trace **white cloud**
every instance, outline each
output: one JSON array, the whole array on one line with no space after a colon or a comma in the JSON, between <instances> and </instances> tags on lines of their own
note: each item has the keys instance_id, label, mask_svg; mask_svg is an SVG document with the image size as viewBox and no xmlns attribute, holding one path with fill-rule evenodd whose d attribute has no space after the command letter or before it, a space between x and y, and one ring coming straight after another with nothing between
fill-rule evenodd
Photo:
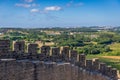
<instances>
[{"instance_id":1,"label":"white cloud","mask_svg":"<svg viewBox=\"0 0 120 80\"><path fill-rule=\"evenodd\" d=\"M34 8L30 10L31 13L35 13L46 14L50 11L58 11L62 9L61 7L57 6L48 6L50 7L46 7L42 10L37 9L39 8Z\"/></svg>"},{"instance_id":2,"label":"white cloud","mask_svg":"<svg viewBox=\"0 0 120 80\"><path fill-rule=\"evenodd\" d=\"M62 9L61 7L57 6L48 6L50 7L45 7L45 9L43 10L48 11L58 11Z\"/></svg>"},{"instance_id":3,"label":"white cloud","mask_svg":"<svg viewBox=\"0 0 120 80\"><path fill-rule=\"evenodd\" d=\"M33 9L31 9L30 12L33 13L40 12L40 10L35 8Z\"/></svg>"},{"instance_id":4,"label":"white cloud","mask_svg":"<svg viewBox=\"0 0 120 80\"><path fill-rule=\"evenodd\" d=\"M30 3L34 1L35 0L23 0L26 2Z\"/></svg>"},{"instance_id":5,"label":"white cloud","mask_svg":"<svg viewBox=\"0 0 120 80\"><path fill-rule=\"evenodd\" d=\"M26 4L20 3L16 3L15 6L20 7L28 8L31 7L31 4Z\"/></svg>"}]
</instances>

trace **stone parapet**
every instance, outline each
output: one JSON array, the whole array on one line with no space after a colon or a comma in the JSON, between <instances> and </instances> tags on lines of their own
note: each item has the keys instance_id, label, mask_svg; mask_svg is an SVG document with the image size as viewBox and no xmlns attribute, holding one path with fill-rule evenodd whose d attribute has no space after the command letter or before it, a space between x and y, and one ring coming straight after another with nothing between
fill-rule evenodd
<instances>
[{"instance_id":1,"label":"stone parapet","mask_svg":"<svg viewBox=\"0 0 120 80\"><path fill-rule=\"evenodd\" d=\"M0 52L3 52L1 53L0 54L0 80L117 80L118 78L118 76L117 69L110 67L112 66L108 66L104 63L101 63L97 58L89 60L86 59L86 55L84 54L78 54L77 51L73 50L69 50L69 47L63 47L63 48L60 52L60 48L58 47L54 47L50 48L49 46L42 46L41 49L41 53L37 53L37 44L29 44L28 47L28 53L25 53L25 42L23 41L18 41L14 43L14 49L13 53L12 50L9 57L7 53L5 53L10 51L9 46L9 41L7 40L0 40ZM4 55L1 58L1 54L5 54ZM7 51L4 53L3 49ZM6 57L3 57L7 55L7 59Z\"/></svg>"},{"instance_id":2,"label":"stone parapet","mask_svg":"<svg viewBox=\"0 0 120 80\"><path fill-rule=\"evenodd\" d=\"M31 43L33 44L29 44L28 47L28 53L30 53L31 55L35 55L39 52L37 51L38 49L38 44L37 44Z\"/></svg>"},{"instance_id":3,"label":"stone parapet","mask_svg":"<svg viewBox=\"0 0 120 80\"><path fill-rule=\"evenodd\" d=\"M7 56L10 52L10 41L8 40L0 40L0 57L5 57L6 54Z\"/></svg>"},{"instance_id":4,"label":"stone parapet","mask_svg":"<svg viewBox=\"0 0 120 80\"><path fill-rule=\"evenodd\" d=\"M18 53L24 53L25 51L25 41L17 41L13 43L14 46L13 50Z\"/></svg>"}]
</instances>

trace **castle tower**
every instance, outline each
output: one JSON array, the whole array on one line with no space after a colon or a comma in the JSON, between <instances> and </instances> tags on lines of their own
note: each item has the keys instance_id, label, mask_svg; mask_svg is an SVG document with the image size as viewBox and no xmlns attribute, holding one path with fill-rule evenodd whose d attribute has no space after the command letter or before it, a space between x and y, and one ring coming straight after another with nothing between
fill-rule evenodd
<instances>
[{"instance_id":1,"label":"castle tower","mask_svg":"<svg viewBox=\"0 0 120 80\"><path fill-rule=\"evenodd\" d=\"M23 41L16 41L14 44L14 51L20 53L24 53L25 51L25 42Z\"/></svg>"},{"instance_id":2,"label":"castle tower","mask_svg":"<svg viewBox=\"0 0 120 80\"><path fill-rule=\"evenodd\" d=\"M9 53L10 49L10 41L8 40L0 40L0 57L1 55L5 55L5 54Z\"/></svg>"}]
</instances>

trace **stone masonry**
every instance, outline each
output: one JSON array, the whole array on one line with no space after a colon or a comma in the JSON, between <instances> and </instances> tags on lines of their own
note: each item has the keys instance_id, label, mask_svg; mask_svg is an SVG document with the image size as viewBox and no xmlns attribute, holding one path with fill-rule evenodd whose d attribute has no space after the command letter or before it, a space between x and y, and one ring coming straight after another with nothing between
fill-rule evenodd
<instances>
[{"instance_id":1,"label":"stone masonry","mask_svg":"<svg viewBox=\"0 0 120 80\"><path fill-rule=\"evenodd\" d=\"M0 56L3 55L7 54L8 52L9 54L10 46L10 41L8 40L0 40Z\"/></svg>"},{"instance_id":2,"label":"stone masonry","mask_svg":"<svg viewBox=\"0 0 120 80\"><path fill-rule=\"evenodd\" d=\"M38 44L32 44L34 43L28 45L28 53L30 53L31 55L35 55L39 52L37 52L38 48Z\"/></svg>"},{"instance_id":3,"label":"stone masonry","mask_svg":"<svg viewBox=\"0 0 120 80\"><path fill-rule=\"evenodd\" d=\"M7 58L1 55L0 56L0 80L118 80L117 69L110 67L112 66L108 66L104 63L101 63L98 58L91 60L86 60L86 58L85 54L79 54L75 51L74 50L70 50L69 47L63 47L62 51L60 51L60 48L56 47L50 48L49 46L45 46L41 47L41 53L38 53L37 44L33 44L33 43L28 45L28 53L25 53L24 49L25 43L24 41L16 41L14 45L14 51L11 51L9 58L8 56ZM7 55L7 53L5 53L10 51L9 45L10 46L9 40L0 40L0 52L5 55ZM2 51L5 50L6 50L6 52Z\"/></svg>"},{"instance_id":4,"label":"stone masonry","mask_svg":"<svg viewBox=\"0 0 120 80\"><path fill-rule=\"evenodd\" d=\"M16 41L14 44L14 51L20 53L24 53L25 51L25 42L23 41Z\"/></svg>"}]
</instances>

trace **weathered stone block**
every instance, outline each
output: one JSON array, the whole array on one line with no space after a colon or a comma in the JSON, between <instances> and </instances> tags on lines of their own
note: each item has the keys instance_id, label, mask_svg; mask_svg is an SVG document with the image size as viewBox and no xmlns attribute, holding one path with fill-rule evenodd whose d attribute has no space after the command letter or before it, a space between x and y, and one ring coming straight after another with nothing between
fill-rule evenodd
<instances>
[{"instance_id":1,"label":"weathered stone block","mask_svg":"<svg viewBox=\"0 0 120 80\"><path fill-rule=\"evenodd\" d=\"M63 62L64 61L68 62L69 60L70 55L69 52L69 47L65 46L65 48L64 46L61 52Z\"/></svg>"},{"instance_id":2,"label":"weathered stone block","mask_svg":"<svg viewBox=\"0 0 120 80\"><path fill-rule=\"evenodd\" d=\"M84 68L85 68L85 63L86 59L85 54L78 54L79 58L78 64L80 64L77 66Z\"/></svg>"},{"instance_id":3,"label":"weathered stone block","mask_svg":"<svg viewBox=\"0 0 120 80\"><path fill-rule=\"evenodd\" d=\"M14 51L18 53L24 53L25 51L25 41L16 41L14 44L13 42L14 46Z\"/></svg>"},{"instance_id":4,"label":"weathered stone block","mask_svg":"<svg viewBox=\"0 0 120 80\"><path fill-rule=\"evenodd\" d=\"M105 75L106 69L106 64L104 63L100 63L99 65L99 69L102 74Z\"/></svg>"},{"instance_id":5,"label":"weathered stone block","mask_svg":"<svg viewBox=\"0 0 120 80\"><path fill-rule=\"evenodd\" d=\"M93 70L97 72L99 71L99 63L100 63L98 58L94 58L93 61Z\"/></svg>"},{"instance_id":6,"label":"weathered stone block","mask_svg":"<svg viewBox=\"0 0 120 80\"><path fill-rule=\"evenodd\" d=\"M0 56L7 55L10 51L10 41L8 40L0 40Z\"/></svg>"},{"instance_id":7,"label":"weathered stone block","mask_svg":"<svg viewBox=\"0 0 120 80\"><path fill-rule=\"evenodd\" d=\"M111 78L112 76L113 80L117 80L117 76L118 78L117 73L117 69L116 68L112 68L111 73Z\"/></svg>"},{"instance_id":8,"label":"weathered stone block","mask_svg":"<svg viewBox=\"0 0 120 80\"><path fill-rule=\"evenodd\" d=\"M60 48L54 47L52 49L52 61L59 61L60 57L59 58L60 54Z\"/></svg>"},{"instance_id":9,"label":"weathered stone block","mask_svg":"<svg viewBox=\"0 0 120 80\"><path fill-rule=\"evenodd\" d=\"M105 75L108 75L106 76L111 77L111 73L112 67L111 66L107 66L106 69Z\"/></svg>"},{"instance_id":10,"label":"weathered stone block","mask_svg":"<svg viewBox=\"0 0 120 80\"><path fill-rule=\"evenodd\" d=\"M41 53L46 55L47 56L51 55L50 54L50 46L42 46L41 49Z\"/></svg>"},{"instance_id":11,"label":"weathered stone block","mask_svg":"<svg viewBox=\"0 0 120 80\"><path fill-rule=\"evenodd\" d=\"M92 60L86 60L86 65L85 63L86 70L92 71Z\"/></svg>"},{"instance_id":12,"label":"weathered stone block","mask_svg":"<svg viewBox=\"0 0 120 80\"><path fill-rule=\"evenodd\" d=\"M28 47L28 53L30 53L32 55L36 55L37 53L38 48L38 44L29 44Z\"/></svg>"},{"instance_id":13,"label":"weathered stone block","mask_svg":"<svg viewBox=\"0 0 120 80\"><path fill-rule=\"evenodd\" d=\"M72 64L75 64L77 61L77 53L78 55L77 51L73 50L71 50L70 53L70 59Z\"/></svg>"}]
</instances>

